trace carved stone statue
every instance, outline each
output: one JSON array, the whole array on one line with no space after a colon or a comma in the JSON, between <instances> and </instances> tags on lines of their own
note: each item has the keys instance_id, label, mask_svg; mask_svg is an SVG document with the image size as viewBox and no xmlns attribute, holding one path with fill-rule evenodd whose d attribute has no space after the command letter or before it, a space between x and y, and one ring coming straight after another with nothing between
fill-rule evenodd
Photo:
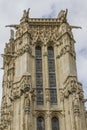
<instances>
[{"instance_id":1,"label":"carved stone statue","mask_svg":"<svg viewBox=\"0 0 87 130\"><path fill-rule=\"evenodd\" d=\"M25 107L29 107L30 105L30 97L28 92L26 92L25 97Z\"/></svg>"},{"instance_id":2,"label":"carved stone statue","mask_svg":"<svg viewBox=\"0 0 87 130\"><path fill-rule=\"evenodd\" d=\"M66 20L68 10L66 8L66 12L65 10L61 10L58 15L58 19L62 22L65 22Z\"/></svg>"},{"instance_id":3,"label":"carved stone statue","mask_svg":"<svg viewBox=\"0 0 87 130\"><path fill-rule=\"evenodd\" d=\"M36 96L34 94L34 90L33 89L25 93L25 107L29 107L30 106L34 96Z\"/></svg>"},{"instance_id":4,"label":"carved stone statue","mask_svg":"<svg viewBox=\"0 0 87 130\"><path fill-rule=\"evenodd\" d=\"M25 9L23 13L23 18L28 18L29 14L29 12L30 8L26 11Z\"/></svg>"}]
</instances>

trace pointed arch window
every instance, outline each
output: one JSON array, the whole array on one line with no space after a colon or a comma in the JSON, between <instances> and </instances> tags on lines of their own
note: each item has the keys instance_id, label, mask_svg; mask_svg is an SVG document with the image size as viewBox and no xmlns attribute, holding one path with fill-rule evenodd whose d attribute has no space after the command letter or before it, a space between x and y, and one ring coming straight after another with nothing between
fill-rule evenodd
<instances>
[{"instance_id":1,"label":"pointed arch window","mask_svg":"<svg viewBox=\"0 0 87 130\"><path fill-rule=\"evenodd\" d=\"M56 86L56 82L55 69L54 56L54 52L53 47L49 46L51 47L48 47L48 69L49 81L50 95L50 101L52 105L55 104L57 104L57 95Z\"/></svg>"},{"instance_id":2,"label":"pointed arch window","mask_svg":"<svg viewBox=\"0 0 87 130\"><path fill-rule=\"evenodd\" d=\"M55 117L53 117L51 121L52 126L52 130L59 130L59 120Z\"/></svg>"},{"instance_id":3,"label":"pointed arch window","mask_svg":"<svg viewBox=\"0 0 87 130\"><path fill-rule=\"evenodd\" d=\"M45 122L43 117L38 117L37 120L37 130L45 130Z\"/></svg>"},{"instance_id":4,"label":"pointed arch window","mask_svg":"<svg viewBox=\"0 0 87 130\"><path fill-rule=\"evenodd\" d=\"M40 45L39 47L38 45L35 49L35 53L36 59L35 57L36 63L36 85L37 99L37 105L43 105L43 85L42 72L42 53Z\"/></svg>"}]
</instances>

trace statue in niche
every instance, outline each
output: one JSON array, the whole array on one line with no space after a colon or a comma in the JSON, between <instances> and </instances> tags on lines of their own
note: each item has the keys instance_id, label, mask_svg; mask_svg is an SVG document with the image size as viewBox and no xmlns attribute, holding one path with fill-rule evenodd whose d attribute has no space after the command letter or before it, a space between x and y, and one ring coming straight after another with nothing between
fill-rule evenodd
<instances>
[{"instance_id":1,"label":"statue in niche","mask_svg":"<svg viewBox=\"0 0 87 130\"><path fill-rule=\"evenodd\" d=\"M25 93L25 106L28 106L28 108L31 104L31 102L35 95L34 94L34 90L33 89Z\"/></svg>"},{"instance_id":2,"label":"statue in niche","mask_svg":"<svg viewBox=\"0 0 87 130\"><path fill-rule=\"evenodd\" d=\"M26 92L25 95L25 107L29 107L30 105L30 97L29 92Z\"/></svg>"}]
</instances>

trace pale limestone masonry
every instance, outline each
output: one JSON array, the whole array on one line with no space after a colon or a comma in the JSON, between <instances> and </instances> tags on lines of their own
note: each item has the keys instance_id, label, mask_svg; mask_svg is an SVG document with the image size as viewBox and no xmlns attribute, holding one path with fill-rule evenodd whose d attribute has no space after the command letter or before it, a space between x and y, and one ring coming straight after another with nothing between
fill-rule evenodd
<instances>
[{"instance_id":1,"label":"pale limestone masonry","mask_svg":"<svg viewBox=\"0 0 87 130\"><path fill-rule=\"evenodd\" d=\"M67 11L61 10L57 18L29 18L29 11L24 10L23 16L20 21L20 24L16 25L8 25L6 26L17 29L14 37L14 30L11 30L11 36L9 41L6 45L3 56L3 68L4 72L2 88L3 90L2 94L1 113L1 119L0 130L42 130L42 129L37 129L37 117L43 117L45 121L45 129L43 128L43 130L54 130L52 126L52 118L55 117L59 120L59 128L56 128L55 130L87 130L87 113L85 109L85 105L84 104L86 100L84 98L82 85L78 82L76 66L76 55L74 45L75 41L72 32L72 28L79 28L81 27L71 26L67 21ZM49 46L53 47L54 51L55 70L56 80L57 100L57 104L52 105L50 102L50 93L48 73L48 53L47 49ZM36 81L36 72L35 47L40 45L42 52L42 70L44 103L41 105L37 105Z\"/></svg>"}]
</instances>

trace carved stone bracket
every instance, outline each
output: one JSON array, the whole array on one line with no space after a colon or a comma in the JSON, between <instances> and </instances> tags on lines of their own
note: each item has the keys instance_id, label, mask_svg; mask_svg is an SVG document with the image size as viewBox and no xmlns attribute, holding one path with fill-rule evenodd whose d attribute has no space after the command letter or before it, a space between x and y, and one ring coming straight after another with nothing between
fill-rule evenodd
<instances>
[{"instance_id":1,"label":"carved stone bracket","mask_svg":"<svg viewBox=\"0 0 87 130\"><path fill-rule=\"evenodd\" d=\"M20 98L23 94L32 90L31 85L31 75L26 73L27 74L24 74L21 78L19 82L18 80L17 84L15 81L14 85L13 94L11 98L14 102L14 99L16 99Z\"/></svg>"},{"instance_id":2,"label":"carved stone bracket","mask_svg":"<svg viewBox=\"0 0 87 130\"><path fill-rule=\"evenodd\" d=\"M64 90L64 97L66 97L67 99L70 94L77 93L79 95L79 99L82 100L83 100L84 96L83 95L82 85L78 82L76 76L68 76L65 82L64 83L64 87L65 85Z\"/></svg>"}]
</instances>

